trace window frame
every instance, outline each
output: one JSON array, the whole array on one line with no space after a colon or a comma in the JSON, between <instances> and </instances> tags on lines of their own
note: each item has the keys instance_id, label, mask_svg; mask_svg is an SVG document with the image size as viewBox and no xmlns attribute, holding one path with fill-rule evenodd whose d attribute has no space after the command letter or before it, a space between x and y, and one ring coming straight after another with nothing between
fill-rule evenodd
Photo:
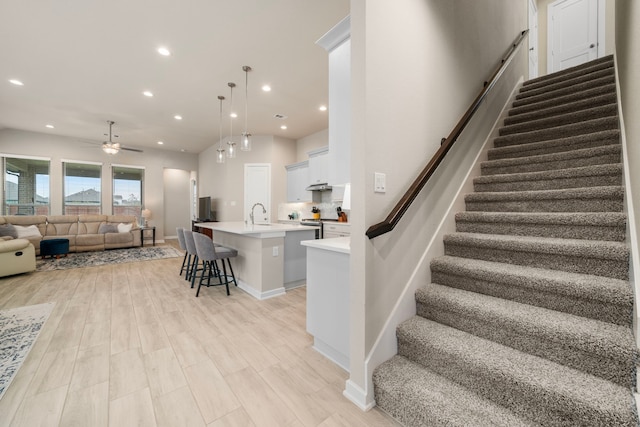
<instances>
[{"instance_id":1,"label":"window frame","mask_svg":"<svg viewBox=\"0 0 640 427\"><path fill-rule=\"evenodd\" d=\"M2 174L3 178L2 193L0 196L1 200L1 211L3 215L50 215L51 211L51 157L30 156L2 153L0 153ZM7 177L8 171L7 164L9 159L13 159L26 161L47 162L46 166L47 170L46 175L41 174L34 172L35 177L33 185L33 197L31 203L20 203L20 191L19 182L15 192L18 198L15 203L9 204L7 200L7 196L9 192L8 187L9 187ZM46 203L37 203L39 180L38 176L46 176L46 190L41 187L40 191L46 191L46 196L40 195L41 199L46 201ZM15 206L15 210L10 208Z\"/></svg>"},{"instance_id":2,"label":"window frame","mask_svg":"<svg viewBox=\"0 0 640 427\"><path fill-rule=\"evenodd\" d=\"M81 161L64 159L61 161L62 165L62 213L66 215L69 214L73 215L86 214L95 214L99 215L102 214L102 193L103 184L102 175L102 169L103 163L99 162ZM78 210L77 212L68 212L67 209L68 203L67 198L75 193L67 195L67 164L71 165L82 166L96 166L98 173L98 182L97 189L98 187L97 213L95 210L91 211ZM69 206L80 206L78 205L68 204ZM89 206L95 207L95 205L86 205Z\"/></svg>"},{"instance_id":3,"label":"window frame","mask_svg":"<svg viewBox=\"0 0 640 427\"><path fill-rule=\"evenodd\" d=\"M143 208L144 210L145 194L145 167L141 166L117 164L111 164L111 177L112 195L111 200L112 214L117 215L133 215L140 219ZM125 173L127 169L133 174L133 170L140 171L141 176L140 183L140 204L131 205L121 203L116 205L116 196L124 196L122 195L116 194L116 177L115 175L118 170L123 170ZM121 201L125 201L124 197L122 197Z\"/></svg>"}]
</instances>

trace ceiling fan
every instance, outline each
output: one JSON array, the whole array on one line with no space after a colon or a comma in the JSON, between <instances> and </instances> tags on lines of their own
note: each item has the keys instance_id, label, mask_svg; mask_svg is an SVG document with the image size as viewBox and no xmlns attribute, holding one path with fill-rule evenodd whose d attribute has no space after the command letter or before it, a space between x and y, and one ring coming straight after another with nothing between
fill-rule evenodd
<instances>
[{"instance_id":1,"label":"ceiling fan","mask_svg":"<svg viewBox=\"0 0 640 427\"><path fill-rule=\"evenodd\" d=\"M112 141L112 136L118 139L118 135L112 135L112 126L116 123L109 119L107 122L109 126L109 131L108 135L110 140L102 142L102 149L105 153L113 155L117 154L120 150L124 150L138 152L142 153L143 150L131 148L124 147L120 145L120 143ZM106 132L104 135L107 136Z\"/></svg>"}]
</instances>

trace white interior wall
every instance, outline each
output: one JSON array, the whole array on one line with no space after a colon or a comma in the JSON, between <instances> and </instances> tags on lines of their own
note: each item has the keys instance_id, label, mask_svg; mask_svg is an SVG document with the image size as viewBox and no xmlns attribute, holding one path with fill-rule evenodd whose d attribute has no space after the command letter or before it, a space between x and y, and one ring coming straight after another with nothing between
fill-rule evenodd
<instances>
[{"instance_id":1,"label":"white interior wall","mask_svg":"<svg viewBox=\"0 0 640 427\"><path fill-rule=\"evenodd\" d=\"M422 262L421 258L473 160L458 152L460 158L450 163L448 169L438 172L433 183L421 194L398 227L390 233L371 241L364 235L367 227L384 219L440 145L440 140L448 134L483 86L484 82L520 31L527 27L527 4L525 0L454 0L445 2L434 0L404 0L399 3L351 1L352 77L352 141L351 281L351 374L349 386L363 393L361 404L365 407L370 403L371 393L365 361L401 294L409 283L428 282L428 260ZM387 189L385 194L373 193L373 172L385 172ZM511 78L526 74L527 65L524 55ZM475 143L481 145L493 123L491 119ZM494 119L503 104L498 102Z\"/></svg>"},{"instance_id":2,"label":"white interior wall","mask_svg":"<svg viewBox=\"0 0 640 427\"><path fill-rule=\"evenodd\" d=\"M244 163L271 163L272 174L271 179L272 185L271 218L278 218L278 204L286 202L286 172L285 165L295 163L296 155L296 141L288 139L270 136L253 136L252 150L248 152L238 151L236 159L226 159L225 163L221 164L216 163L217 144L200 153L198 160L199 181L198 186L199 197L206 196L212 196L212 209L217 210L217 221L242 221L244 209Z\"/></svg>"},{"instance_id":3,"label":"white interior wall","mask_svg":"<svg viewBox=\"0 0 640 427\"><path fill-rule=\"evenodd\" d=\"M164 168L171 168L192 171L197 170L197 158L196 154L179 153L145 148L144 153L121 151L113 156L103 153L99 143L93 144L81 142L74 138L64 137L43 133L29 132L11 129L1 129L0 134L0 153L30 156L43 156L51 158L50 181L51 215L62 215L62 185L63 181L61 159L103 163L102 174L103 214L111 214L112 187L109 164L140 166L145 167L144 203L153 213L152 224L157 226L156 240L164 240L164 199L175 197L170 193L166 193L163 183Z\"/></svg>"},{"instance_id":4,"label":"white interior wall","mask_svg":"<svg viewBox=\"0 0 640 427\"><path fill-rule=\"evenodd\" d=\"M164 213L163 236L177 239L176 227L191 229L191 223L190 212L191 210L190 171L176 169L166 168L163 175L164 194L172 195L164 198ZM151 223L151 225L154 225L153 217ZM156 225L157 229L161 228Z\"/></svg>"},{"instance_id":5,"label":"white interior wall","mask_svg":"<svg viewBox=\"0 0 640 427\"><path fill-rule=\"evenodd\" d=\"M296 158L295 162L298 162L308 160L308 152L319 148L324 147L329 145L328 132L328 128L323 130L299 139L296 142Z\"/></svg>"}]
</instances>

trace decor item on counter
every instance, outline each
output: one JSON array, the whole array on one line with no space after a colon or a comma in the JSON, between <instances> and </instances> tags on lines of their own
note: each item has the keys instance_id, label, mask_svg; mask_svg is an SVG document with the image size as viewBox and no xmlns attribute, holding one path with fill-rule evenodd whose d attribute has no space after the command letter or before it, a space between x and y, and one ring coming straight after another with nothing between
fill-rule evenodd
<instances>
[{"instance_id":1,"label":"decor item on counter","mask_svg":"<svg viewBox=\"0 0 640 427\"><path fill-rule=\"evenodd\" d=\"M320 219L321 215L320 210L316 207L315 206L311 208L313 209L311 210L313 219Z\"/></svg>"},{"instance_id":2,"label":"decor item on counter","mask_svg":"<svg viewBox=\"0 0 640 427\"><path fill-rule=\"evenodd\" d=\"M227 158L236 158L236 152L235 143L233 140L233 114L234 116L233 109L233 88L237 85L232 82L228 82L228 86L230 87L230 97L229 112L230 128L230 132L229 139L227 143L228 146L227 151Z\"/></svg>"},{"instance_id":3,"label":"decor item on counter","mask_svg":"<svg viewBox=\"0 0 640 427\"><path fill-rule=\"evenodd\" d=\"M220 102L219 127L219 147L217 150L216 162L219 163L224 163L225 161L225 151L222 147L222 103L225 98L226 97L218 95L218 98Z\"/></svg>"},{"instance_id":4,"label":"decor item on counter","mask_svg":"<svg viewBox=\"0 0 640 427\"><path fill-rule=\"evenodd\" d=\"M152 211L146 208L144 210L143 208L141 215L144 220L144 227L148 227L148 221L152 216Z\"/></svg>"},{"instance_id":5,"label":"decor item on counter","mask_svg":"<svg viewBox=\"0 0 640 427\"><path fill-rule=\"evenodd\" d=\"M243 151L251 151L251 135L248 130L248 72L253 69L249 66L244 65L242 68L245 73L245 128L242 134L240 149Z\"/></svg>"},{"instance_id":6,"label":"decor item on counter","mask_svg":"<svg viewBox=\"0 0 640 427\"><path fill-rule=\"evenodd\" d=\"M114 264L171 258L183 257L185 255L171 246L155 246L153 247L139 247L124 249L116 249L99 252L83 252L71 253L65 258L50 260L36 260L36 267L37 271L47 271L98 266Z\"/></svg>"},{"instance_id":7,"label":"decor item on counter","mask_svg":"<svg viewBox=\"0 0 640 427\"><path fill-rule=\"evenodd\" d=\"M0 311L0 399L8 388L39 335L55 304L50 303L14 308Z\"/></svg>"},{"instance_id":8,"label":"decor item on counter","mask_svg":"<svg viewBox=\"0 0 640 427\"><path fill-rule=\"evenodd\" d=\"M337 207L336 210L337 212L338 222L347 222L347 216L345 212L343 212L341 207Z\"/></svg>"}]
</instances>

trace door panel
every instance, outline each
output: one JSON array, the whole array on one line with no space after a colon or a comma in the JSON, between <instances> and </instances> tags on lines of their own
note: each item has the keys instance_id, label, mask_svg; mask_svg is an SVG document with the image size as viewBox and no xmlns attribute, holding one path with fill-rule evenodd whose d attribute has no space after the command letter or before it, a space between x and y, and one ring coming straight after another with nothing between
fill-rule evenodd
<instances>
[{"instance_id":1,"label":"door panel","mask_svg":"<svg viewBox=\"0 0 640 427\"><path fill-rule=\"evenodd\" d=\"M271 164L245 164L245 178L244 182L245 186L244 191L245 195L244 206L244 220L250 223L250 217L251 209L255 203L262 203L266 210L266 215L259 206L255 207L254 212L254 221L256 224L263 223L269 223L271 214L270 196L271 182Z\"/></svg>"},{"instance_id":2,"label":"door panel","mask_svg":"<svg viewBox=\"0 0 640 427\"><path fill-rule=\"evenodd\" d=\"M597 58L598 28L598 5L597 0L559 0L549 5L548 21L549 35L548 40L549 44L548 49L548 73L562 70Z\"/></svg>"}]
</instances>

